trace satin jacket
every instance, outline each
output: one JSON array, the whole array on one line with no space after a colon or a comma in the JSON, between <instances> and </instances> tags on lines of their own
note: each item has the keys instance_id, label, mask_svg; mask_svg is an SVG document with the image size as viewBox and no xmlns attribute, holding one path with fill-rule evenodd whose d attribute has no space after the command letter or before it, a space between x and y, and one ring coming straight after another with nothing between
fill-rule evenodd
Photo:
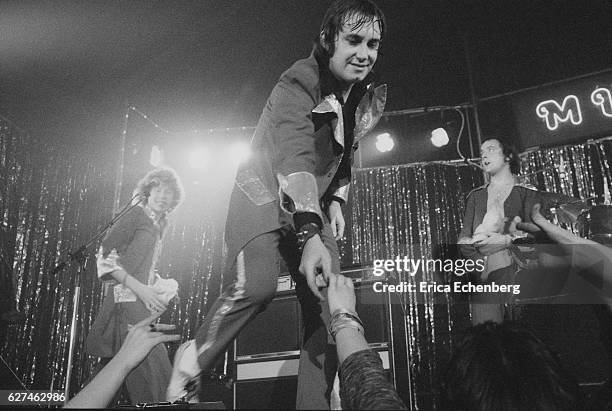
<instances>
[{"instance_id":1,"label":"satin jacket","mask_svg":"<svg viewBox=\"0 0 612 411\"><path fill-rule=\"evenodd\" d=\"M313 52L310 57L298 61L281 75L264 108L251 143L251 159L239 168L231 198L226 229L226 240L228 247L228 261L232 261L243 246L255 236L293 224L292 215L297 212L315 212L324 221L321 208L322 201L326 197L335 196L346 200L351 176L350 170L353 150L344 150L344 122L341 102L334 93L325 94L325 78L330 71L325 67L321 67ZM375 126L382 114L386 97L386 86L368 87L360 86L365 91L355 111L354 148L362 137Z\"/></svg>"}]
</instances>

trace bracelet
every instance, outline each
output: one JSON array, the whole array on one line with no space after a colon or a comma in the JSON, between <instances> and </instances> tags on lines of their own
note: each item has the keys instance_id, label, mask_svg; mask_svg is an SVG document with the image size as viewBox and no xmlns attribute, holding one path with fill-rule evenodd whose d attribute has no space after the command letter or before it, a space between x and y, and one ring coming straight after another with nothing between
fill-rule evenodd
<instances>
[{"instance_id":1,"label":"bracelet","mask_svg":"<svg viewBox=\"0 0 612 411\"><path fill-rule=\"evenodd\" d=\"M328 331L334 340L335 342L336 335L339 330L346 328L353 328L360 332L363 336L364 332L364 328L361 323L348 318L336 318L330 325Z\"/></svg>"},{"instance_id":2,"label":"bracelet","mask_svg":"<svg viewBox=\"0 0 612 411\"><path fill-rule=\"evenodd\" d=\"M314 223L307 223L301 227L297 234L296 232L298 249L302 251L305 245L308 240L316 235L320 235L321 231L318 225Z\"/></svg>"},{"instance_id":3,"label":"bracelet","mask_svg":"<svg viewBox=\"0 0 612 411\"><path fill-rule=\"evenodd\" d=\"M357 314L355 313L344 311L336 310L333 315L331 319L330 324L334 324L336 321L340 321L342 319L346 319L357 322L359 325L363 327L363 323Z\"/></svg>"},{"instance_id":4,"label":"bracelet","mask_svg":"<svg viewBox=\"0 0 612 411\"><path fill-rule=\"evenodd\" d=\"M340 329L347 328L353 328L360 332L363 336L364 332L364 327L362 322L358 315L354 312L350 312L344 309L335 310L330 322L328 330L329 333L335 341L335 337L337 333Z\"/></svg>"}]
</instances>

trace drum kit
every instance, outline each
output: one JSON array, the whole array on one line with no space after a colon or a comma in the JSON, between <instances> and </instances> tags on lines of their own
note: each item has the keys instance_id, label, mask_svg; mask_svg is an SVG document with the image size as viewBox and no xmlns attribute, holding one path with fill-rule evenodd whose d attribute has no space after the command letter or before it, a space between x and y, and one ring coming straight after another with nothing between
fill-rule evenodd
<instances>
[{"instance_id":1,"label":"drum kit","mask_svg":"<svg viewBox=\"0 0 612 411\"><path fill-rule=\"evenodd\" d=\"M594 199L594 197L583 200L561 194L541 192L540 197L545 204L549 204L552 220L552 222L572 231L582 237L603 244L612 244L612 205L604 204L589 205L589 201Z\"/></svg>"}]
</instances>

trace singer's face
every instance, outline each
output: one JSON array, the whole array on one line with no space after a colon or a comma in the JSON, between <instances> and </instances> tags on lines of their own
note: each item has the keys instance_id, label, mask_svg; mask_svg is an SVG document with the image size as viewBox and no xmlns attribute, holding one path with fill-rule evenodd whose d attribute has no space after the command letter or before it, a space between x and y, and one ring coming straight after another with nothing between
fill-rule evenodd
<instances>
[{"instance_id":1,"label":"singer's face","mask_svg":"<svg viewBox=\"0 0 612 411\"><path fill-rule=\"evenodd\" d=\"M335 48L333 56L329 59L329 68L333 75L340 81L346 84L352 84L364 80L372 69L377 59L378 49L381 38L379 21L374 21L364 24L360 27L355 27L356 17L347 20L335 39Z\"/></svg>"},{"instance_id":2,"label":"singer's face","mask_svg":"<svg viewBox=\"0 0 612 411\"><path fill-rule=\"evenodd\" d=\"M148 200L148 205L154 212L159 213L167 212L174 199L175 193L167 184L163 184L154 187L151 190L150 196Z\"/></svg>"},{"instance_id":3,"label":"singer's face","mask_svg":"<svg viewBox=\"0 0 612 411\"><path fill-rule=\"evenodd\" d=\"M484 142L481 147L481 161L483 170L493 176L506 167L509 167L509 163L505 158L502 147L499 141L494 139L492 139Z\"/></svg>"}]
</instances>

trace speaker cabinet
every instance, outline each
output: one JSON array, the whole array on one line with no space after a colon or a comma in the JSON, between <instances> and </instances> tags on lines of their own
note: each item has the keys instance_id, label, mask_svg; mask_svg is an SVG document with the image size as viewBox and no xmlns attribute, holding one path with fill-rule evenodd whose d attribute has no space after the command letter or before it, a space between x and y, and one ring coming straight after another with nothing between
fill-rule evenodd
<instances>
[{"instance_id":1,"label":"speaker cabinet","mask_svg":"<svg viewBox=\"0 0 612 411\"><path fill-rule=\"evenodd\" d=\"M295 409L302 321L300 305L293 289L281 293L268 305L267 309L252 320L239 335L235 341L234 350L234 407L238 409L246 408L253 409ZM355 285L358 313L364 324L366 338L371 348L379 352L385 369L391 370L392 357L389 345L389 331L388 308L385 294L374 292L371 283L362 283L356 280Z\"/></svg>"},{"instance_id":2,"label":"speaker cabinet","mask_svg":"<svg viewBox=\"0 0 612 411\"><path fill-rule=\"evenodd\" d=\"M291 292L276 297L268 306L266 310L259 314L244 328L236 339L235 352L236 359L252 356L257 359L258 354L280 353L299 350L300 342L301 314L300 305L295 294Z\"/></svg>"},{"instance_id":3,"label":"speaker cabinet","mask_svg":"<svg viewBox=\"0 0 612 411\"><path fill-rule=\"evenodd\" d=\"M279 293L275 299L269 304L266 310L256 316L241 332L235 340L235 361L257 360L268 357L277 358L292 354L299 354L302 319L300 305L293 289L287 292ZM355 289L357 304L357 311L365 326L365 338L370 343L385 343L389 341L388 318L388 307L386 301L386 294L374 292L371 284L356 282Z\"/></svg>"},{"instance_id":4,"label":"speaker cabinet","mask_svg":"<svg viewBox=\"0 0 612 411\"><path fill-rule=\"evenodd\" d=\"M235 409L263 409L267 410L274 409L279 409L290 410L295 409L297 386L297 376L278 378L236 382L234 388L234 401Z\"/></svg>"}]
</instances>

